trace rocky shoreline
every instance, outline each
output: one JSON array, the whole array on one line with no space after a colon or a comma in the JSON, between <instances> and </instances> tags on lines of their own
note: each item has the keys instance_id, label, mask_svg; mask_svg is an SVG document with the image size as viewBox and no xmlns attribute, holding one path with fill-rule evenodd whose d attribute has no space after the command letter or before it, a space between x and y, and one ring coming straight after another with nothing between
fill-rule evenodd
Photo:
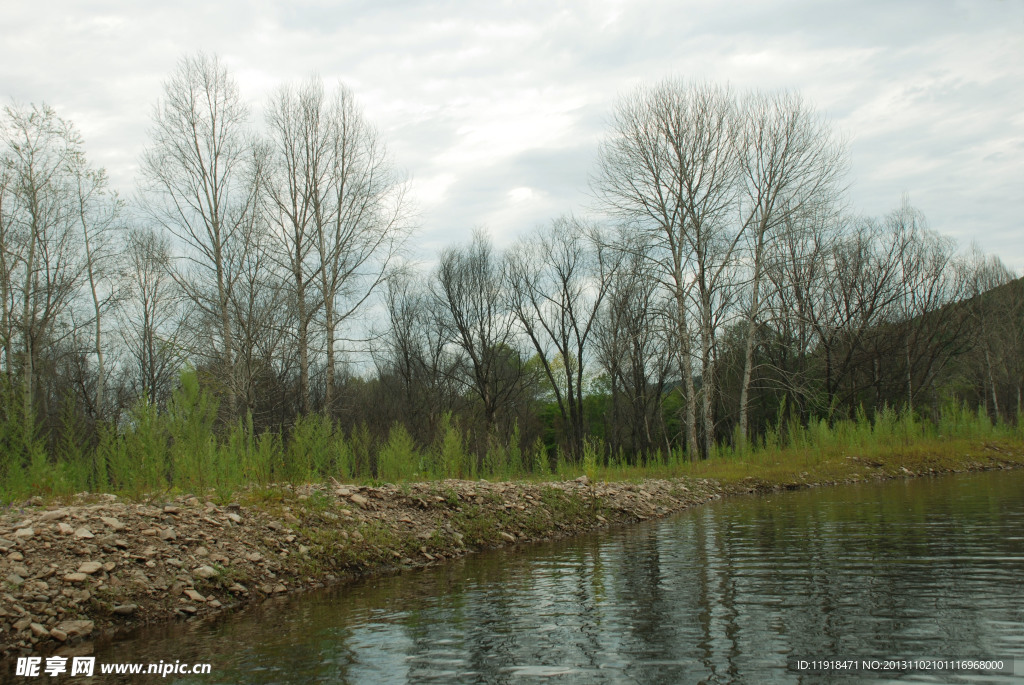
<instances>
[{"instance_id":1,"label":"rocky shoreline","mask_svg":"<svg viewBox=\"0 0 1024 685\"><path fill-rule=\"evenodd\" d=\"M661 517L722 496L871 479L1020 466L1024 458L1015 454L1012 459L971 461L955 469L910 470L883 464L838 481L817 482L806 473L791 482L775 483L749 478L725 486L712 479L645 480L634 482L592 483L585 478L560 482L445 481L375 487L334 483L252 489L228 504L184 494L165 501L128 502L111 495L82 495L69 504L8 509L0 515L0 659L23 654L80 651L92 640L156 622L204 618L273 595L321 587L360 575L439 563L478 550L573 535L598 528Z\"/></svg>"}]
</instances>

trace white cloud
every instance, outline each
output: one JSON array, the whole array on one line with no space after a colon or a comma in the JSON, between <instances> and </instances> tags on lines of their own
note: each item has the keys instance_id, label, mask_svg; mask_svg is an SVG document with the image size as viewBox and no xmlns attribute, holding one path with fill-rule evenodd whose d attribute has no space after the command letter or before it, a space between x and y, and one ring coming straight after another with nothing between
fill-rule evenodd
<instances>
[{"instance_id":1,"label":"white cloud","mask_svg":"<svg viewBox=\"0 0 1024 685\"><path fill-rule=\"evenodd\" d=\"M50 102L83 130L91 157L107 166L113 181L128 192L162 82L183 55L202 49L220 54L231 67L260 123L264 96L280 83L318 73L328 85L340 79L354 89L368 116L385 135L396 162L412 176L425 244L435 246L466 237L473 226L485 224L501 234L532 230L537 223L580 207L595 146L617 94L669 75L726 81L736 88L789 88L801 91L851 139L853 206L871 214L889 210L905 191L928 215L932 226L965 242L973 238L1023 271L1024 161L1024 3L981 0L937 6L925 0L824 3L807 0L718 4L667 0L611 0L587 3L435 1L423 3L246 2L151 4L96 0L48 3L48 14L62 19L44 22L32 3L5 3L0 9L0 84L17 102Z\"/></svg>"}]
</instances>

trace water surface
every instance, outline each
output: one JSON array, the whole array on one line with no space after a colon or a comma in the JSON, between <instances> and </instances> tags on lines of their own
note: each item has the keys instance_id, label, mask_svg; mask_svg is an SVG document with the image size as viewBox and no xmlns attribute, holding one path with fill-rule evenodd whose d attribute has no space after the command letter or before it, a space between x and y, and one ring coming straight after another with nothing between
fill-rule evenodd
<instances>
[{"instance_id":1,"label":"water surface","mask_svg":"<svg viewBox=\"0 0 1024 685\"><path fill-rule=\"evenodd\" d=\"M795 659L929 657L1017 657L1024 666L1024 471L991 473L819 489L760 497L734 498L699 507L667 520L564 541L478 555L436 567L255 606L218 623L149 631L96 652L97 662L156 661L210 662L214 673L176 681L201 683L400 682L819 682L831 679L790 669ZM881 675L861 672L850 679L943 682L1024 682L1024 677L914 673Z\"/></svg>"}]
</instances>

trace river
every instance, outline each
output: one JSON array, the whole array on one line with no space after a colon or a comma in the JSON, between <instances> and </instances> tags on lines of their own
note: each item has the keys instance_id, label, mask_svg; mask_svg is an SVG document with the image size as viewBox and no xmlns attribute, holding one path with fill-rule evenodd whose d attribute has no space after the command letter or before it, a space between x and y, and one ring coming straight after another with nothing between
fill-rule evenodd
<instances>
[{"instance_id":1,"label":"river","mask_svg":"<svg viewBox=\"0 0 1024 685\"><path fill-rule=\"evenodd\" d=\"M733 498L701 506L670 519L568 540L476 555L441 566L346 585L327 591L270 601L214 623L148 630L95 651L97 662L174 662L211 663L212 674L162 679L182 683L419 682L747 682L1024 682L1024 471L990 473L823 488L765 496ZM893 659L1003 658L1003 674L920 670L799 671L798 661Z\"/></svg>"}]
</instances>

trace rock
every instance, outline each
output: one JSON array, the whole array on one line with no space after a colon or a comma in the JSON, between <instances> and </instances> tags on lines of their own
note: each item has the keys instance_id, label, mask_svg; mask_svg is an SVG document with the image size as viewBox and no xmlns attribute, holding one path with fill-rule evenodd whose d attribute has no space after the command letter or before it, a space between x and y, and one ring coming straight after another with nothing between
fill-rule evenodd
<instances>
[{"instance_id":1,"label":"rock","mask_svg":"<svg viewBox=\"0 0 1024 685\"><path fill-rule=\"evenodd\" d=\"M27 528L20 528L15 531L14 536L17 539L28 539L34 536L35 532L34 529L26 527Z\"/></svg>"},{"instance_id":2,"label":"rock","mask_svg":"<svg viewBox=\"0 0 1024 685\"><path fill-rule=\"evenodd\" d=\"M110 517L101 517L101 521L108 527L115 531L120 531L124 529L125 525L116 518Z\"/></svg>"},{"instance_id":3,"label":"rock","mask_svg":"<svg viewBox=\"0 0 1024 685\"><path fill-rule=\"evenodd\" d=\"M287 523L296 524L300 523L300 521L297 517L290 513L285 513L283 517Z\"/></svg>"},{"instance_id":4,"label":"rock","mask_svg":"<svg viewBox=\"0 0 1024 685\"><path fill-rule=\"evenodd\" d=\"M190 614L195 614L199 610L195 607L190 605L186 605L179 608L179 611Z\"/></svg>"},{"instance_id":5,"label":"rock","mask_svg":"<svg viewBox=\"0 0 1024 685\"><path fill-rule=\"evenodd\" d=\"M197 602L206 602L206 598L201 594L193 589L186 589L182 592L191 600Z\"/></svg>"},{"instance_id":6,"label":"rock","mask_svg":"<svg viewBox=\"0 0 1024 685\"><path fill-rule=\"evenodd\" d=\"M505 540L512 543L516 543L516 538L507 532L501 531L500 536Z\"/></svg>"},{"instance_id":7,"label":"rock","mask_svg":"<svg viewBox=\"0 0 1024 685\"><path fill-rule=\"evenodd\" d=\"M12 561L24 561L24 556L20 551L15 551L8 554L8 559Z\"/></svg>"},{"instance_id":8,"label":"rock","mask_svg":"<svg viewBox=\"0 0 1024 685\"><path fill-rule=\"evenodd\" d=\"M124 605L120 605L113 608L112 613L119 615L126 616L134 614L137 610L138 606L134 604L128 604Z\"/></svg>"},{"instance_id":9,"label":"rock","mask_svg":"<svg viewBox=\"0 0 1024 685\"><path fill-rule=\"evenodd\" d=\"M248 592L247 588L242 585L238 583L234 583L227 589L233 593L239 593L243 594Z\"/></svg>"},{"instance_id":10,"label":"rock","mask_svg":"<svg viewBox=\"0 0 1024 685\"><path fill-rule=\"evenodd\" d=\"M116 562L107 562L103 564L103 566L104 570L109 573L109 572L113 571L116 567Z\"/></svg>"},{"instance_id":11,"label":"rock","mask_svg":"<svg viewBox=\"0 0 1024 685\"><path fill-rule=\"evenodd\" d=\"M93 631L94 625L93 621L85 620L68 620L57 624L55 628L63 632L69 637L73 637L89 635Z\"/></svg>"},{"instance_id":12,"label":"rock","mask_svg":"<svg viewBox=\"0 0 1024 685\"><path fill-rule=\"evenodd\" d=\"M170 566L177 568L181 568L185 565L179 559L173 558L165 559L165 563Z\"/></svg>"},{"instance_id":13,"label":"rock","mask_svg":"<svg viewBox=\"0 0 1024 685\"><path fill-rule=\"evenodd\" d=\"M40 522L45 522L49 521L60 520L68 516L67 510L63 509L54 510L45 512L40 516Z\"/></svg>"},{"instance_id":14,"label":"rock","mask_svg":"<svg viewBox=\"0 0 1024 685\"><path fill-rule=\"evenodd\" d=\"M201 566L193 570L193 575L200 578L205 579L209 579L214 577L219 574L216 570L209 566Z\"/></svg>"},{"instance_id":15,"label":"rock","mask_svg":"<svg viewBox=\"0 0 1024 685\"><path fill-rule=\"evenodd\" d=\"M166 541L169 540L175 540L177 537L175 531L169 527L170 528L161 529L158 534L159 538Z\"/></svg>"},{"instance_id":16,"label":"rock","mask_svg":"<svg viewBox=\"0 0 1024 685\"><path fill-rule=\"evenodd\" d=\"M15 586L21 586L25 582L24 578L19 575L15 573L11 573L6 577L6 581L11 584Z\"/></svg>"},{"instance_id":17,"label":"rock","mask_svg":"<svg viewBox=\"0 0 1024 685\"><path fill-rule=\"evenodd\" d=\"M283 529L283 525L277 521L270 521L267 525L267 527L275 531L279 531Z\"/></svg>"},{"instance_id":18,"label":"rock","mask_svg":"<svg viewBox=\"0 0 1024 685\"><path fill-rule=\"evenodd\" d=\"M74 573L69 573L64 576L63 580L67 582L82 582L86 580L88 576L82 572L76 572Z\"/></svg>"},{"instance_id":19,"label":"rock","mask_svg":"<svg viewBox=\"0 0 1024 685\"><path fill-rule=\"evenodd\" d=\"M240 524L242 521L242 517L237 514L232 512L227 514L228 519L237 524Z\"/></svg>"},{"instance_id":20,"label":"rock","mask_svg":"<svg viewBox=\"0 0 1024 685\"><path fill-rule=\"evenodd\" d=\"M171 505L166 505L163 509L164 513L175 515L181 512L178 507Z\"/></svg>"},{"instance_id":21,"label":"rock","mask_svg":"<svg viewBox=\"0 0 1024 685\"><path fill-rule=\"evenodd\" d=\"M264 558L260 553L256 552L248 553L244 557L250 562L256 563L260 561Z\"/></svg>"},{"instance_id":22,"label":"rock","mask_svg":"<svg viewBox=\"0 0 1024 685\"><path fill-rule=\"evenodd\" d=\"M32 622L29 627L31 631L35 637L40 637L49 636L49 630L41 624Z\"/></svg>"},{"instance_id":23,"label":"rock","mask_svg":"<svg viewBox=\"0 0 1024 685\"><path fill-rule=\"evenodd\" d=\"M58 532L64 535L69 535L73 533L74 529L69 525L63 522L58 522Z\"/></svg>"},{"instance_id":24,"label":"rock","mask_svg":"<svg viewBox=\"0 0 1024 685\"><path fill-rule=\"evenodd\" d=\"M241 507L239 503L235 502L232 502L227 505L227 509L237 511L241 509Z\"/></svg>"},{"instance_id":25,"label":"rock","mask_svg":"<svg viewBox=\"0 0 1024 685\"><path fill-rule=\"evenodd\" d=\"M0 549L6 550L16 545L17 544L13 541L2 538L0 538Z\"/></svg>"},{"instance_id":26,"label":"rock","mask_svg":"<svg viewBox=\"0 0 1024 685\"><path fill-rule=\"evenodd\" d=\"M207 605L213 608L220 608L222 605L218 600L214 599L207 601Z\"/></svg>"},{"instance_id":27,"label":"rock","mask_svg":"<svg viewBox=\"0 0 1024 685\"><path fill-rule=\"evenodd\" d=\"M206 547L200 546L194 552L195 557L204 557L209 556L209 552Z\"/></svg>"},{"instance_id":28,"label":"rock","mask_svg":"<svg viewBox=\"0 0 1024 685\"><path fill-rule=\"evenodd\" d=\"M68 637L67 633L57 628L54 628L49 631L49 635L53 638L61 642L67 641Z\"/></svg>"},{"instance_id":29,"label":"rock","mask_svg":"<svg viewBox=\"0 0 1024 685\"><path fill-rule=\"evenodd\" d=\"M368 499L365 497L357 493L353 493L349 498L352 502L363 508L365 508L368 503Z\"/></svg>"},{"instance_id":30,"label":"rock","mask_svg":"<svg viewBox=\"0 0 1024 685\"><path fill-rule=\"evenodd\" d=\"M75 537L81 539L91 539L95 537L93 533L86 527L81 527L74 531Z\"/></svg>"},{"instance_id":31,"label":"rock","mask_svg":"<svg viewBox=\"0 0 1024 685\"><path fill-rule=\"evenodd\" d=\"M15 622L13 625L15 631L19 632L26 629L30 626L32 622L30 618L24 618Z\"/></svg>"},{"instance_id":32,"label":"rock","mask_svg":"<svg viewBox=\"0 0 1024 685\"><path fill-rule=\"evenodd\" d=\"M91 561L89 562L85 562L80 565L78 569L78 573L90 575L94 574L102 569L103 569L103 564L99 562Z\"/></svg>"},{"instance_id":33,"label":"rock","mask_svg":"<svg viewBox=\"0 0 1024 685\"><path fill-rule=\"evenodd\" d=\"M585 485L589 483L590 481L588 477L589 476L583 475L575 479L575 482Z\"/></svg>"}]
</instances>

